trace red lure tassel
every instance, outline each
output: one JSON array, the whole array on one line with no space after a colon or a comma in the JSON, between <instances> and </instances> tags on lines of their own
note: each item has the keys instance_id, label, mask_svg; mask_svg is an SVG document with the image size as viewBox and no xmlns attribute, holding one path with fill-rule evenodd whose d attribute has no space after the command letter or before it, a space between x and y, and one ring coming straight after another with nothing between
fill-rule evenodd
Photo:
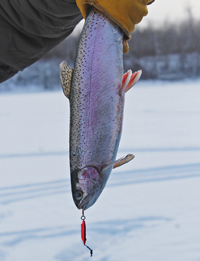
<instances>
[{"instance_id":1,"label":"red lure tassel","mask_svg":"<svg viewBox=\"0 0 200 261\"><path fill-rule=\"evenodd\" d=\"M86 217L84 216L84 212L82 209L82 214L81 218L82 222L81 227L81 238L83 242L83 243L90 251L91 256L92 258L93 250L91 249L85 244L87 239L86 238L86 225L85 221Z\"/></svg>"},{"instance_id":2,"label":"red lure tassel","mask_svg":"<svg viewBox=\"0 0 200 261\"><path fill-rule=\"evenodd\" d=\"M81 236L84 246L86 242L86 227L85 222L83 219L81 226Z\"/></svg>"}]
</instances>

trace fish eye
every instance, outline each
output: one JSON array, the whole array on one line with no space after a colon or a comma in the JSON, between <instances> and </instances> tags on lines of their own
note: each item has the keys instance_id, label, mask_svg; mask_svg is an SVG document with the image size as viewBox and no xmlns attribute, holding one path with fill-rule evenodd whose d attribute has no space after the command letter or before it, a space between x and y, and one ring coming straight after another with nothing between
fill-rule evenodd
<instances>
[{"instance_id":1,"label":"fish eye","mask_svg":"<svg viewBox=\"0 0 200 261\"><path fill-rule=\"evenodd\" d=\"M77 191L76 190L75 195L76 200L81 200L83 196L83 192L81 191Z\"/></svg>"}]
</instances>

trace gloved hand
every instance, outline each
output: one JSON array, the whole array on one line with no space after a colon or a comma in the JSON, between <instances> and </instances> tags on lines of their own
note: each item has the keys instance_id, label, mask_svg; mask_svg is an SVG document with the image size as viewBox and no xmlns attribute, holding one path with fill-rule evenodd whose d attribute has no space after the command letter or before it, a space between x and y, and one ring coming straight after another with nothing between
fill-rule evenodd
<instances>
[{"instance_id":1,"label":"gloved hand","mask_svg":"<svg viewBox=\"0 0 200 261\"><path fill-rule=\"evenodd\" d=\"M96 1L90 0L76 0L77 5L85 19L87 10L90 5L94 6L94 7L105 14L112 20L123 30L125 34L124 47L123 49L124 53L128 52L129 47L126 40L130 39L131 38L130 33L132 33L133 32L135 28L135 24L139 23L142 20L143 16L146 16L148 12L147 5L155 1L153 0L94 0Z\"/></svg>"}]
</instances>

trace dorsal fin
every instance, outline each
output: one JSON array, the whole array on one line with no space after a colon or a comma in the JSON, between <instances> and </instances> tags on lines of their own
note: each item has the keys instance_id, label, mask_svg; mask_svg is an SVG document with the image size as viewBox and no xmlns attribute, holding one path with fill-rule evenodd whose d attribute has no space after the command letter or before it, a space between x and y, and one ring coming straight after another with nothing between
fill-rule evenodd
<instances>
[{"instance_id":1,"label":"dorsal fin","mask_svg":"<svg viewBox=\"0 0 200 261\"><path fill-rule=\"evenodd\" d=\"M70 90L72 77L73 71L69 65L68 65L66 61L63 61L60 65L60 75L61 85L63 89L64 94L69 100L70 94Z\"/></svg>"},{"instance_id":2,"label":"dorsal fin","mask_svg":"<svg viewBox=\"0 0 200 261\"><path fill-rule=\"evenodd\" d=\"M122 86L120 90L121 92L125 91L126 92L137 83L138 79L139 80L142 73L142 71L140 70L136 72L132 73L131 69L130 71L129 69L127 72L123 74L122 79Z\"/></svg>"}]
</instances>

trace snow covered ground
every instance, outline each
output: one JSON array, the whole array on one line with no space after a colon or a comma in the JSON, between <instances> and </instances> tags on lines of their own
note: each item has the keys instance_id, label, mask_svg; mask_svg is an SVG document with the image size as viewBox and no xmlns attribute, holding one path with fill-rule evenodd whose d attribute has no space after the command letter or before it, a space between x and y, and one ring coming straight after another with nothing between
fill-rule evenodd
<instances>
[{"instance_id":1,"label":"snow covered ground","mask_svg":"<svg viewBox=\"0 0 200 261\"><path fill-rule=\"evenodd\" d=\"M200 82L167 83L141 82L127 93L126 97L123 133L118 157L133 152L137 157L128 164L114 170L103 193L93 207L86 211L87 237L87 243L94 251L94 255L91 260L88 249L83 246L80 236L81 212L75 207L71 195L70 187L68 146L69 128L69 103L61 91L30 93L0 94L0 261L82 261L87 260L116 261L120 260L153 261L200 261Z\"/></svg>"}]
</instances>

